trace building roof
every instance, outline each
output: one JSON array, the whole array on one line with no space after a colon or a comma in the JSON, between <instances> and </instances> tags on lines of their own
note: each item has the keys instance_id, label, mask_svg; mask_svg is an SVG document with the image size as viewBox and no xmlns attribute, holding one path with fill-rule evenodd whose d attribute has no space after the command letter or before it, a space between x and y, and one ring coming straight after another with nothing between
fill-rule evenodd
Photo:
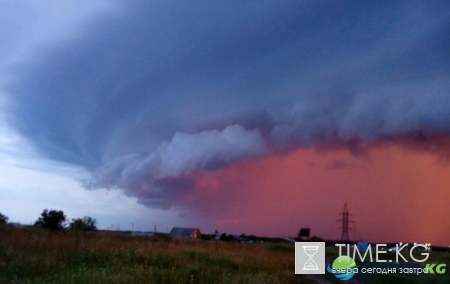
<instances>
[{"instance_id":1,"label":"building roof","mask_svg":"<svg viewBox=\"0 0 450 284\"><path fill-rule=\"evenodd\" d=\"M201 230L198 229L200 228L189 228L175 227L171 230L170 234L171 236L176 237L189 238L193 237L194 233Z\"/></svg>"}]
</instances>

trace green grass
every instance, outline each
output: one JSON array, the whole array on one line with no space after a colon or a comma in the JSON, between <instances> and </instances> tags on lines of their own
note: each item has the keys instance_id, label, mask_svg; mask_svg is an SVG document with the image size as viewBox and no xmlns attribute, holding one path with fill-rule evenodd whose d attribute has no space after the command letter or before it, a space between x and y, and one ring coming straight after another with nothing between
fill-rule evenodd
<instances>
[{"instance_id":1,"label":"green grass","mask_svg":"<svg viewBox=\"0 0 450 284\"><path fill-rule=\"evenodd\" d=\"M8 226L0 226L0 283L109 283L185 283L189 284L200 283L210 284L217 283L316 283L311 279L294 275L295 260L294 256L295 248L294 243L258 243L248 244L195 240L185 240L173 239L167 236L149 237L103 232L76 233L68 231L47 231L31 227L15 228ZM354 277L363 283L410 283L414 284L433 283L437 284L450 283L450 253L431 252L427 263L444 263L448 264L446 275L410 275L406 274L358 275ZM328 247L326 253L327 263L338 256L338 249ZM343 283L330 274L317 277L332 283ZM382 259L394 259L395 253L389 253ZM411 262L407 252L403 254Z\"/></svg>"},{"instance_id":2,"label":"green grass","mask_svg":"<svg viewBox=\"0 0 450 284\"><path fill-rule=\"evenodd\" d=\"M294 244L243 244L196 240L180 240L168 238L155 238L102 232L92 233L75 233L67 231L52 232L33 228L14 228L7 226L0 226L0 283L160 283L311 283L311 281L294 275Z\"/></svg>"}]
</instances>

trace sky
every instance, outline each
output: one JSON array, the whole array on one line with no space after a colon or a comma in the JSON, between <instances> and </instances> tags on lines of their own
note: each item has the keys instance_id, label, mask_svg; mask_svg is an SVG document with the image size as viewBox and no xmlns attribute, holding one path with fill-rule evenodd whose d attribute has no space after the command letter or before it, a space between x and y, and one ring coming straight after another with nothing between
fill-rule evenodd
<instances>
[{"instance_id":1,"label":"sky","mask_svg":"<svg viewBox=\"0 0 450 284\"><path fill-rule=\"evenodd\" d=\"M328 239L339 239L339 214L347 202L354 225L350 237L375 242L422 242L445 246L450 245L450 148L450 22L449 1L227 1L222 3L214 1L25 1L0 2L0 211L13 221L31 225L45 208L63 210L70 219L87 215L98 219L100 229L147 230L169 231L173 226L198 227L205 233L219 232L273 236L295 236L301 227L310 227L312 234Z\"/></svg>"}]
</instances>

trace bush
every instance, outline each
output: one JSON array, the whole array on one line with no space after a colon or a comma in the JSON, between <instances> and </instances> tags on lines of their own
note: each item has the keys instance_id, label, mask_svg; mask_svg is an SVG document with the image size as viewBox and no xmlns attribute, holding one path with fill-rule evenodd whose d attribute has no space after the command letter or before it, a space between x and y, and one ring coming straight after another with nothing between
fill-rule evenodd
<instances>
[{"instance_id":1,"label":"bush","mask_svg":"<svg viewBox=\"0 0 450 284\"><path fill-rule=\"evenodd\" d=\"M66 217L63 212L63 211L50 210L45 209L41 214L41 215L35 223L35 226L47 229L57 230L58 229L62 229L64 226L64 222L66 221Z\"/></svg>"},{"instance_id":2,"label":"bush","mask_svg":"<svg viewBox=\"0 0 450 284\"><path fill-rule=\"evenodd\" d=\"M72 230L81 231L92 231L97 230L97 223L96 219L93 218L88 216L86 216L82 219L81 218L73 219L72 218L72 222L69 224L69 228Z\"/></svg>"},{"instance_id":3,"label":"bush","mask_svg":"<svg viewBox=\"0 0 450 284\"><path fill-rule=\"evenodd\" d=\"M322 238L314 235L314 236L309 239L310 242L324 242L326 241Z\"/></svg>"},{"instance_id":4,"label":"bush","mask_svg":"<svg viewBox=\"0 0 450 284\"><path fill-rule=\"evenodd\" d=\"M231 241L235 240L234 236L232 235L228 235L225 233L223 233L220 237L220 241Z\"/></svg>"},{"instance_id":5,"label":"bush","mask_svg":"<svg viewBox=\"0 0 450 284\"><path fill-rule=\"evenodd\" d=\"M202 240L207 240L205 241L212 240L214 239L214 235L202 234L198 237Z\"/></svg>"},{"instance_id":6,"label":"bush","mask_svg":"<svg viewBox=\"0 0 450 284\"><path fill-rule=\"evenodd\" d=\"M9 218L5 215L4 216L1 212L0 215L0 224L6 224Z\"/></svg>"}]
</instances>

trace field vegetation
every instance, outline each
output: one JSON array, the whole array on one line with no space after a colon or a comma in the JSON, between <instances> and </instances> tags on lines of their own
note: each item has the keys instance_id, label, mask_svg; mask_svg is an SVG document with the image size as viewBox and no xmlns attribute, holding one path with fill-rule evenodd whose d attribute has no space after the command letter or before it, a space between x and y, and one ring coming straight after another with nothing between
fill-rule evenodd
<instances>
[{"instance_id":1,"label":"field vegetation","mask_svg":"<svg viewBox=\"0 0 450 284\"><path fill-rule=\"evenodd\" d=\"M144 236L133 236L129 234L116 232L76 230L72 228L53 230L36 227L15 227L9 224L1 224L0 229L0 283L114 283L263 283L342 283L331 274L308 276L299 276L294 274L295 261L294 256L295 249L293 243L258 243L240 243L199 239L195 240L174 239L165 234L152 237ZM450 283L449 271L444 275L366 275L355 275L353 282L358 283ZM428 263L446 263L450 270L450 254L445 252L431 252ZM326 257L328 262L339 256L336 248L327 248ZM394 253L385 254L387 259L395 259Z\"/></svg>"},{"instance_id":2,"label":"field vegetation","mask_svg":"<svg viewBox=\"0 0 450 284\"><path fill-rule=\"evenodd\" d=\"M172 283L315 283L310 280L294 275L294 244L284 243L269 244L265 243L246 244L199 240L185 240L173 239L168 236L156 237L133 236L120 233L92 231L88 232L67 230L45 230L41 228L29 227L17 228L3 224L0 228L0 283Z\"/></svg>"}]
</instances>

